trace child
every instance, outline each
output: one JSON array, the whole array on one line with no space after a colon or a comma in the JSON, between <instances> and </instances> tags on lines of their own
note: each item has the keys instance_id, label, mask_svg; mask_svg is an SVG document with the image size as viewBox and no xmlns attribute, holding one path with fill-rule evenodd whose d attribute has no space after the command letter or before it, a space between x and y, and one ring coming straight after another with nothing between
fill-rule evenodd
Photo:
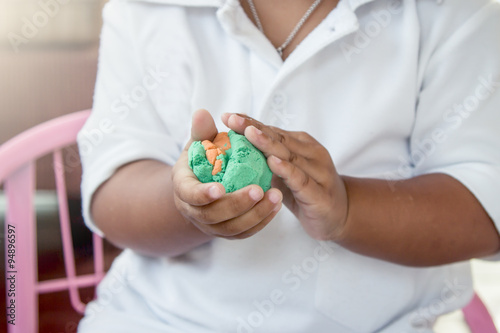
<instances>
[{"instance_id":1,"label":"child","mask_svg":"<svg viewBox=\"0 0 500 333\"><path fill-rule=\"evenodd\" d=\"M82 186L85 218L89 227L124 249L98 290L98 298L88 306L78 332L121 332L298 332L430 332L437 317L466 305L473 293L468 259L496 254L500 249L500 209L495 201L500 193L500 55L500 5L495 1L371 0L312 1L254 0L111 0L105 10L94 111L78 137L84 170ZM218 132L230 128L244 135L266 155L273 174L273 188L265 192L255 184L228 195L220 183L199 183L187 164L187 148L193 140L213 139Z\"/></svg>"}]
</instances>

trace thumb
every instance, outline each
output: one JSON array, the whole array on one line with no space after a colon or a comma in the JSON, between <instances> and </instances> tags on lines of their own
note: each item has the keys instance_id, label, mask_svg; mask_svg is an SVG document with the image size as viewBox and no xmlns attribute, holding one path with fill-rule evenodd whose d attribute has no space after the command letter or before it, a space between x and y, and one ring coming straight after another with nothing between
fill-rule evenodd
<instances>
[{"instance_id":1,"label":"thumb","mask_svg":"<svg viewBox=\"0 0 500 333\"><path fill-rule=\"evenodd\" d=\"M201 109L196 111L193 115L192 121L191 136L191 141L195 141L212 140L214 139L218 132L213 117L207 110Z\"/></svg>"}]
</instances>

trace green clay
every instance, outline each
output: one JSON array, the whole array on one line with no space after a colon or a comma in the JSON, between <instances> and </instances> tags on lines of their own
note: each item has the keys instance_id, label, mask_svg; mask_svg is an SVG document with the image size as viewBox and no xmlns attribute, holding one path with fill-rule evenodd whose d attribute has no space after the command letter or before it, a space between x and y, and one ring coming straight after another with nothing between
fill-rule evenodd
<instances>
[{"instance_id":1,"label":"green clay","mask_svg":"<svg viewBox=\"0 0 500 333\"><path fill-rule=\"evenodd\" d=\"M243 136L231 130L228 134L231 144L231 149L227 150L225 155L220 155L216 158L222 160L222 170L215 175L211 175L213 167L208 161L206 157L205 149L200 141L193 142L188 151L189 165L200 181L204 183L213 182L219 182L223 184L227 193L233 192L246 186L253 184L257 184L266 192L271 186L272 173L267 164L265 156Z\"/></svg>"}]
</instances>

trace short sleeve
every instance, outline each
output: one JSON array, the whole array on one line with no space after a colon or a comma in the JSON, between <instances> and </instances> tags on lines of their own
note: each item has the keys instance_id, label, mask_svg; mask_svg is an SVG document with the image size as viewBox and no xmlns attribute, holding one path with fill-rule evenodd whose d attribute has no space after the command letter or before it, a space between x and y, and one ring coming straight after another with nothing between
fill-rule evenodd
<instances>
[{"instance_id":1,"label":"short sleeve","mask_svg":"<svg viewBox=\"0 0 500 333\"><path fill-rule=\"evenodd\" d=\"M416 113L416 118L410 144L411 152L411 160L417 174L438 173L448 174L463 183L477 198L500 230L500 139L500 3L491 1L473 13L445 40L433 50L425 67Z\"/></svg>"},{"instance_id":2,"label":"short sleeve","mask_svg":"<svg viewBox=\"0 0 500 333\"><path fill-rule=\"evenodd\" d=\"M182 57L169 46L169 33L157 32L153 23L147 21L147 11L152 9L142 4L117 0L112 0L104 7L98 66L98 72L92 113L78 136L78 143L83 166L82 187L83 214L87 226L96 233L104 235L95 225L90 212L90 207L92 196L99 186L113 175L118 168L128 163L143 159L155 159L171 165L175 163L185 142L188 132L190 116L190 85L189 72L185 65L180 63ZM158 45L154 40L161 37L164 47L149 51L144 45ZM182 45L177 45L176 50L182 49Z\"/></svg>"}]
</instances>

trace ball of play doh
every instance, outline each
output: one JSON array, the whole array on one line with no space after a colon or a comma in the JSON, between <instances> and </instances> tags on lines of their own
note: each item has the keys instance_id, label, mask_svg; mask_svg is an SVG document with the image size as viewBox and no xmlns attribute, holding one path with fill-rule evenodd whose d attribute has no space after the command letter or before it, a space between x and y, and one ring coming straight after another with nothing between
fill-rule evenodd
<instances>
[{"instance_id":1,"label":"ball of play doh","mask_svg":"<svg viewBox=\"0 0 500 333\"><path fill-rule=\"evenodd\" d=\"M257 184L266 192L271 186L272 173L267 164L267 161L263 153L250 143L245 136L238 134L232 130L227 133L225 132L218 133L215 139L211 143L209 140L193 142L188 151L189 165L199 180L204 183L213 182L221 182L225 188L227 193L233 192L246 186L253 184Z\"/></svg>"}]
</instances>

